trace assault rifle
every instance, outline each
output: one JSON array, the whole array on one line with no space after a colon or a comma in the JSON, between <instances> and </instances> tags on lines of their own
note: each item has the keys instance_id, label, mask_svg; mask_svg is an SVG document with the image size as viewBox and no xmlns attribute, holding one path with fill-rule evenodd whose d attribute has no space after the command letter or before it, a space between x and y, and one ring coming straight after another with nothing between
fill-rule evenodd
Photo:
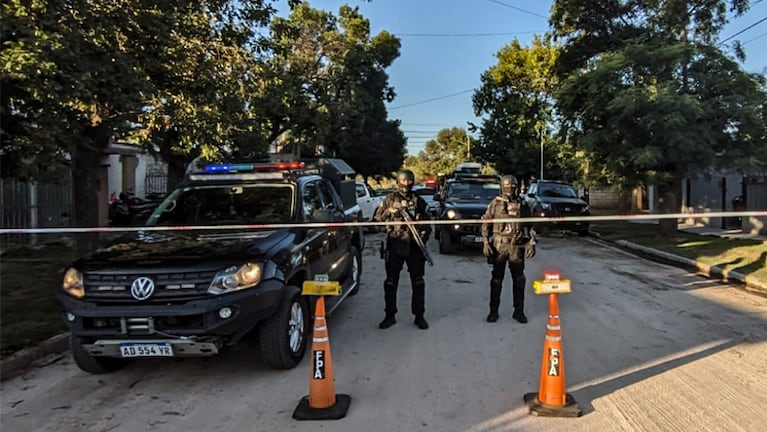
<instances>
[{"instance_id":1,"label":"assault rifle","mask_svg":"<svg viewBox=\"0 0 767 432\"><path fill-rule=\"evenodd\" d=\"M403 200L399 209L402 217L409 229L412 237L419 247L423 255L430 266L433 266L434 264L433 260L428 251L425 244L418 231L416 227L413 223L413 219L407 210L407 201Z\"/></svg>"}]
</instances>

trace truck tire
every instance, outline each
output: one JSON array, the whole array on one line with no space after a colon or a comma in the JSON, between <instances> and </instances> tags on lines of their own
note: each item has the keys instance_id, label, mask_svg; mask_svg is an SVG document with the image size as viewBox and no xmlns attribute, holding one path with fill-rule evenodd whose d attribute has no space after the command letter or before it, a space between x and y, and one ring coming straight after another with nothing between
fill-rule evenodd
<instances>
[{"instance_id":1,"label":"truck tire","mask_svg":"<svg viewBox=\"0 0 767 432\"><path fill-rule=\"evenodd\" d=\"M439 244L439 252L442 254L451 254L454 250L454 246L450 234L447 230L443 229L440 232L438 240Z\"/></svg>"},{"instance_id":2,"label":"truck tire","mask_svg":"<svg viewBox=\"0 0 767 432\"><path fill-rule=\"evenodd\" d=\"M121 358L101 357L90 355L84 347L82 338L74 336L70 336L70 347L73 359L78 367L84 371L93 374L103 374L113 372L123 368L127 365L129 361Z\"/></svg>"},{"instance_id":3,"label":"truck tire","mask_svg":"<svg viewBox=\"0 0 767 432\"><path fill-rule=\"evenodd\" d=\"M349 296L353 296L359 293L360 286L361 282L362 266L361 252L354 246L350 246L349 253L352 259L352 263L348 277L352 278L352 280L356 281L355 287L349 292Z\"/></svg>"},{"instance_id":4,"label":"truck tire","mask_svg":"<svg viewBox=\"0 0 767 432\"><path fill-rule=\"evenodd\" d=\"M272 318L265 322L259 329L259 342L262 359L267 366L273 369L291 369L298 365L304 356L308 340L311 336L309 309L306 298L301 295L301 290L293 285L285 286L286 295Z\"/></svg>"}]
</instances>

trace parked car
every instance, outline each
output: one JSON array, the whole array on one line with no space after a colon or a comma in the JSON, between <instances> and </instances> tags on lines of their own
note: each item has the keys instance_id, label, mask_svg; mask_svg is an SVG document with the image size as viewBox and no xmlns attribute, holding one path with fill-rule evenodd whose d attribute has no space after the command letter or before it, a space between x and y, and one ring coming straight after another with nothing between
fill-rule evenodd
<instances>
[{"instance_id":1,"label":"parked car","mask_svg":"<svg viewBox=\"0 0 767 432\"><path fill-rule=\"evenodd\" d=\"M436 219L440 220L481 219L486 211L489 204L500 192L500 180L498 176L477 174L473 172L461 172L446 180L440 194L435 195L435 199L438 203ZM436 237L439 244L439 252L445 254L452 253L459 244L471 246L482 246L481 226L479 223L463 224L435 224Z\"/></svg>"},{"instance_id":2,"label":"parked car","mask_svg":"<svg viewBox=\"0 0 767 432\"><path fill-rule=\"evenodd\" d=\"M356 182L356 189L357 203L360 207L362 214L362 221L372 221L374 215L376 210L385 196L377 193L367 184L363 182ZM367 230L370 232L377 232L381 230L381 226L372 226Z\"/></svg>"},{"instance_id":3,"label":"parked car","mask_svg":"<svg viewBox=\"0 0 767 432\"><path fill-rule=\"evenodd\" d=\"M546 217L590 216L589 205L579 197L573 186L564 181L539 180L530 185L525 194L521 195L526 199L534 216ZM536 225L539 230L554 227L571 230L582 236L588 235L589 221L548 221Z\"/></svg>"},{"instance_id":4,"label":"parked car","mask_svg":"<svg viewBox=\"0 0 767 432\"><path fill-rule=\"evenodd\" d=\"M425 186L414 186L413 189L414 192L426 201L427 205L427 209L432 216L432 217L436 217L437 213L437 202L434 198L437 192L434 188Z\"/></svg>"},{"instance_id":5,"label":"parked car","mask_svg":"<svg viewBox=\"0 0 767 432\"><path fill-rule=\"evenodd\" d=\"M302 293L302 283L319 275L341 284L341 295L328 297L328 314L359 289L364 241L360 228L336 223L358 221L360 211L354 200L354 181L323 173L326 168L311 169L303 162L259 164L209 165L204 172L193 173L164 199L148 219L146 226L211 226L204 231L138 231L126 235L74 261L67 267L58 297L71 337L71 350L76 365L88 373L112 372L135 358L210 356L250 335L256 336L265 365L277 369L294 368L303 358L311 332L311 303ZM267 227L251 230L227 229L227 225L261 225L290 223L291 227ZM328 223L311 229L295 227L303 223Z\"/></svg>"}]
</instances>

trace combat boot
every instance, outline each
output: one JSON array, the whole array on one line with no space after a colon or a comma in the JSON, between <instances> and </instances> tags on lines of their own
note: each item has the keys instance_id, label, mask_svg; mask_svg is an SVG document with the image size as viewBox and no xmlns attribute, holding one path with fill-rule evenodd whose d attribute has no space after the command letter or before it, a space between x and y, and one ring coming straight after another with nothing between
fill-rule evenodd
<instances>
[{"instance_id":1,"label":"combat boot","mask_svg":"<svg viewBox=\"0 0 767 432\"><path fill-rule=\"evenodd\" d=\"M528 320L524 313L522 308L515 308L513 313L512 318L521 323L524 324L528 322Z\"/></svg>"},{"instance_id":2,"label":"combat boot","mask_svg":"<svg viewBox=\"0 0 767 432\"><path fill-rule=\"evenodd\" d=\"M429 328L429 326L423 315L416 315L414 323L418 328L424 330Z\"/></svg>"},{"instance_id":3,"label":"combat boot","mask_svg":"<svg viewBox=\"0 0 767 432\"><path fill-rule=\"evenodd\" d=\"M390 327L396 323L395 315L393 314L386 314L386 315L383 321L381 321L379 325L379 329L386 329Z\"/></svg>"},{"instance_id":4,"label":"combat boot","mask_svg":"<svg viewBox=\"0 0 767 432\"><path fill-rule=\"evenodd\" d=\"M491 310L486 319L487 322L492 323L496 322L499 318L498 310L496 309L491 309Z\"/></svg>"}]
</instances>

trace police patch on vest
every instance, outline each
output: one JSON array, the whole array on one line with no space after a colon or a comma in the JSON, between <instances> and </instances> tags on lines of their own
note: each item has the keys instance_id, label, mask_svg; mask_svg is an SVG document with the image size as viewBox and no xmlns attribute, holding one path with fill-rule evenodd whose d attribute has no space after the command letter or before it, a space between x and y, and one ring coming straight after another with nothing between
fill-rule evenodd
<instances>
[{"instance_id":1,"label":"police patch on vest","mask_svg":"<svg viewBox=\"0 0 767 432\"><path fill-rule=\"evenodd\" d=\"M560 354L558 348L549 348L548 359L548 373L547 371L548 376L560 376Z\"/></svg>"},{"instance_id":2,"label":"police patch on vest","mask_svg":"<svg viewBox=\"0 0 767 432\"><path fill-rule=\"evenodd\" d=\"M325 350L317 350L313 352L313 360L314 358L313 366L313 370L312 379L324 379L326 375L325 364Z\"/></svg>"}]
</instances>

